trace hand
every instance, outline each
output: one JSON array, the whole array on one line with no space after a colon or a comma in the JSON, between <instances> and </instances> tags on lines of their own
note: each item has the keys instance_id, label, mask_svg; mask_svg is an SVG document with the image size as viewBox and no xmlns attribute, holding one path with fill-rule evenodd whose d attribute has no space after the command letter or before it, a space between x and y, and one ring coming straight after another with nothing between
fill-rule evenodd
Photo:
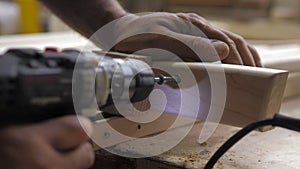
<instances>
[{"instance_id":1,"label":"hand","mask_svg":"<svg viewBox=\"0 0 300 169\"><path fill-rule=\"evenodd\" d=\"M0 129L0 155L1 153L0 164L1 168L17 169L21 168L36 169L46 168L67 169L82 169L91 167L94 160L94 154L91 145L88 141L89 139L88 134L91 134L92 128L90 121L81 117L77 118L76 116L68 116L37 124L18 126L11 126L6 128ZM86 133L79 123L78 118L88 133Z\"/></svg>"},{"instance_id":2,"label":"hand","mask_svg":"<svg viewBox=\"0 0 300 169\"><path fill-rule=\"evenodd\" d=\"M191 13L188 14L180 13L176 15L182 18L191 22L205 33L208 38L212 39L216 39L224 42L228 45L229 49L229 53L227 57L223 60L224 63L235 64L245 65L250 66L255 66L262 67L262 65L260 57L258 53L254 47L250 44L241 36L225 30L212 26L207 20L197 14Z\"/></svg>"},{"instance_id":3,"label":"hand","mask_svg":"<svg viewBox=\"0 0 300 169\"><path fill-rule=\"evenodd\" d=\"M195 14L188 14L180 13L176 14L160 12L141 15L137 15L129 14L120 20L114 23L112 27L107 27L108 32L114 30L112 35L107 35L107 33L102 33L102 38L98 38L104 41L109 41L109 39L115 39L113 43L118 42L113 48L115 51L131 53L150 48L160 48L171 52L177 55L182 59L186 61L215 61L220 60L224 63L236 64L252 66L262 66L259 55L255 49L239 35L217 28L208 23L208 21L201 17ZM199 58L189 47L192 47L197 53L203 55Z\"/></svg>"}]
</instances>

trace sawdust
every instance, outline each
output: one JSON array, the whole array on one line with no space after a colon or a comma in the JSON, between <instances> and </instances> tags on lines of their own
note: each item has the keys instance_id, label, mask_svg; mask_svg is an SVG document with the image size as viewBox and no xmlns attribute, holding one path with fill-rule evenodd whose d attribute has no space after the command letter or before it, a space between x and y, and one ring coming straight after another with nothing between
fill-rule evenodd
<instances>
[{"instance_id":1,"label":"sawdust","mask_svg":"<svg viewBox=\"0 0 300 169\"><path fill-rule=\"evenodd\" d=\"M193 169L204 168L211 154L208 150L203 150L199 152L183 152L179 154L181 155L175 156L174 156L168 153L161 157L161 160L170 162L184 168L189 169ZM220 162L218 162L215 167L217 169L223 169L224 167L224 165Z\"/></svg>"}]
</instances>

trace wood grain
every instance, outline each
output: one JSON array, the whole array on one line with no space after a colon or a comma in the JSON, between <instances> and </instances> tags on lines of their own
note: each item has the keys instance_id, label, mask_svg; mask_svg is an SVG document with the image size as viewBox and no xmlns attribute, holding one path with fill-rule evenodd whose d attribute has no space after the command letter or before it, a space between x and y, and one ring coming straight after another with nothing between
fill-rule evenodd
<instances>
[{"instance_id":1,"label":"wood grain","mask_svg":"<svg viewBox=\"0 0 300 169\"><path fill-rule=\"evenodd\" d=\"M93 141L101 145L102 148L111 146L138 138L144 137L162 132L168 129L176 129L177 127L181 127L187 125L192 125L195 121L195 119L188 118L184 117L177 117L177 115L165 113L163 113L155 120L149 123L137 123L126 119L122 117L115 117L107 119L102 120L95 122L93 126L95 131L92 137ZM94 150L100 149L99 145L94 144ZM132 138L127 138L120 136L122 134ZM121 134L115 134L112 129L116 131ZM174 126L174 120L178 120L176 124ZM158 113L153 111L149 113L157 114Z\"/></svg>"},{"instance_id":2,"label":"wood grain","mask_svg":"<svg viewBox=\"0 0 300 169\"><path fill-rule=\"evenodd\" d=\"M198 80L206 80L209 84L209 80L205 79L208 77L206 69L209 67L209 69L216 73L221 73L224 69L227 83L227 98L224 113L222 119L222 123L241 127L254 121L268 117L270 117L279 112L288 74L287 71L263 68L249 67L245 66L212 64L208 63L204 64L200 63L167 63L159 62L159 68L164 66L169 68L176 69L180 72L184 72L185 67L187 66L191 69ZM201 104L214 104L214 106L220 106L215 103L210 103L211 96L206 98L201 98ZM202 90L210 90L210 85L207 85L206 89ZM181 77L186 78L183 74ZM187 85L193 85L192 83Z\"/></svg>"}]
</instances>

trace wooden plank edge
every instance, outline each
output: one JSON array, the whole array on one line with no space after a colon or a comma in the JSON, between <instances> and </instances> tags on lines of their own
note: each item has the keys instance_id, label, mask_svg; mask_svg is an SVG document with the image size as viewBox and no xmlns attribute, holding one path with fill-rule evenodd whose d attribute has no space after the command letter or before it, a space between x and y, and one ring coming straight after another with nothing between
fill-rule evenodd
<instances>
[{"instance_id":1,"label":"wooden plank edge","mask_svg":"<svg viewBox=\"0 0 300 169\"><path fill-rule=\"evenodd\" d=\"M137 138L141 138L162 132L168 129L172 130L181 127L189 125L193 125L195 123L200 122L195 119L190 118L186 117L179 117L175 114L163 113L161 116L152 122L143 124L139 123L133 122L122 117L115 117L98 121L93 124L94 129L94 133L92 136L92 140L98 143L100 142L102 148L113 146L127 141L134 140ZM126 135L132 138L127 138L123 137L119 134L113 134L112 127L116 132ZM94 151L100 149L100 146L93 142ZM174 122L177 118L178 122L175 126ZM156 113L155 111L150 113Z\"/></svg>"}]
</instances>

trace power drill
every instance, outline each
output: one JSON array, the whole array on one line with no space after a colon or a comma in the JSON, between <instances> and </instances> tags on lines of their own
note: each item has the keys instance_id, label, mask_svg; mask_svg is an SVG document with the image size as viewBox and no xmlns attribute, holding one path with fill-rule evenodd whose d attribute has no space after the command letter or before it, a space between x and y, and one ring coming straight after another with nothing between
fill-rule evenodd
<instances>
[{"instance_id":1,"label":"power drill","mask_svg":"<svg viewBox=\"0 0 300 169\"><path fill-rule=\"evenodd\" d=\"M74 88L76 88L81 92L77 92L77 98L85 98L80 101L80 108L88 107L90 103L95 97L100 110L111 105L116 101L126 101L126 92L129 93L131 102L136 102L146 99L154 88L155 83L162 84L168 81L176 81L175 78L164 76L155 77L153 72L147 63L139 60L126 58L114 58L92 52L80 52L76 50L64 50L60 52L52 51L40 51L33 49L10 49L4 54L0 56L0 124L5 125L22 123L37 122L53 118L75 113L73 101ZM72 85L72 82L76 82L77 86Z\"/></svg>"}]
</instances>

